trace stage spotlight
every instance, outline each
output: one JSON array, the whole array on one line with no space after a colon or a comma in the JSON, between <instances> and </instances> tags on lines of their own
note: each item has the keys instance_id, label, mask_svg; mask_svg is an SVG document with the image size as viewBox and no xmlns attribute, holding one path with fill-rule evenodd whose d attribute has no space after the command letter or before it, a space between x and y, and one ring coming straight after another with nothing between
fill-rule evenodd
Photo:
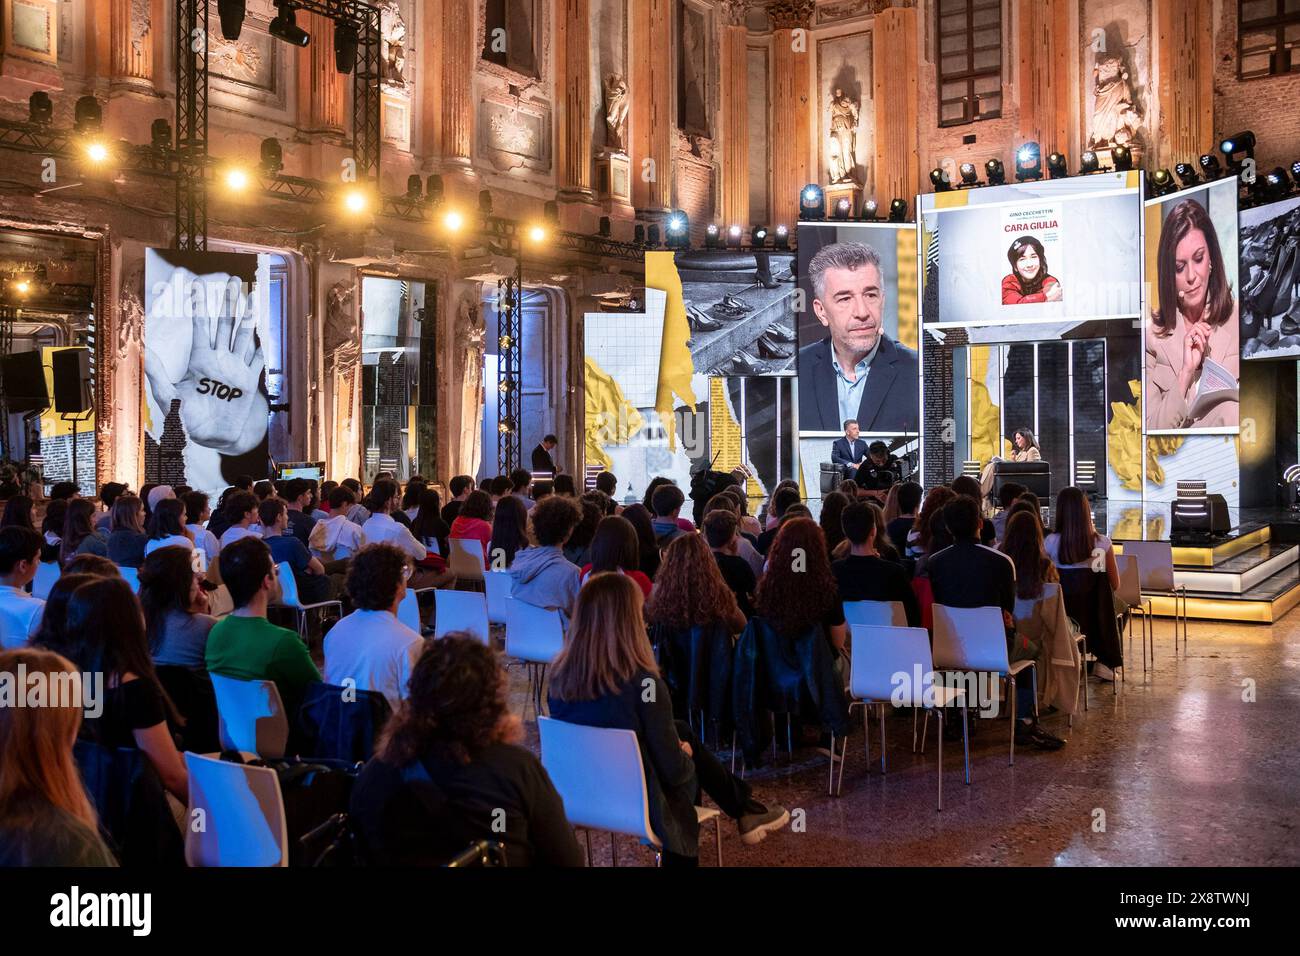
<instances>
[{"instance_id":1,"label":"stage spotlight","mask_svg":"<svg viewBox=\"0 0 1300 956\"><path fill-rule=\"evenodd\" d=\"M450 233L455 233L460 231L464 224L464 217L458 210L450 209L442 216L442 223L445 230Z\"/></svg>"},{"instance_id":2,"label":"stage spotlight","mask_svg":"<svg viewBox=\"0 0 1300 956\"><path fill-rule=\"evenodd\" d=\"M1166 196L1178 190L1172 175L1168 169L1162 168L1155 171L1151 177L1153 196L1158 197Z\"/></svg>"},{"instance_id":3,"label":"stage spotlight","mask_svg":"<svg viewBox=\"0 0 1300 956\"><path fill-rule=\"evenodd\" d=\"M1276 200L1288 195L1290 185L1286 171L1281 167L1276 167L1263 177L1263 193L1269 200Z\"/></svg>"},{"instance_id":4,"label":"stage spotlight","mask_svg":"<svg viewBox=\"0 0 1300 956\"><path fill-rule=\"evenodd\" d=\"M534 224L529 229L528 236L531 242L538 244L545 242L549 235L548 229L543 224Z\"/></svg>"},{"instance_id":5,"label":"stage spotlight","mask_svg":"<svg viewBox=\"0 0 1300 956\"><path fill-rule=\"evenodd\" d=\"M365 212L369 206L369 200L364 190L355 186L346 190L343 195L343 206L348 213L358 215Z\"/></svg>"},{"instance_id":6,"label":"stage spotlight","mask_svg":"<svg viewBox=\"0 0 1300 956\"><path fill-rule=\"evenodd\" d=\"M970 162L966 162L959 165L959 174L961 178L961 183L965 187L977 186L979 183L976 164Z\"/></svg>"},{"instance_id":7,"label":"stage spotlight","mask_svg":"<svg viewBox=\"0 0 1300 956\"><path fill-rule=\"evenodd\" d=\"M1066 156L1062 153L1053 151L1055 152L1050 153L1047 160L1049 176L1053 179L1068 178L1069 174Z\"/></svg>"},{"instance_id":8,"label":"stage spotlight","mask_svg":"<svg viewBox=\"0 0 1300 956\"><path fill-rule=\"evenodd\" d=\"M74 130L79 133L96 133L102 129L102 109L96 98L92 95L81 96L76 102L74 110Z\"/></svg>"},{"instance_id":9,"label":"stage spotlight","mask_svg":"<svg viewBox=\"0 0 1300 956\"><path fill-rule=\"evenodd\" d=\"M1200 184L1201 180L1197 172L1195 167L1188 163L1182 162L1175 165L1175 172L1183 188L1188 188Z\"/></svg>"},{"instance_id":10,"label":"stage spotlight","mask_svg":"<svg viewBox=\"0 0 1300 956\"><path fill-rule=\"evenodd\" d=\"M660 246L660 226L656 223L651 223L647 225L646 234L646 242L649 248L656 249Z\"/></svg>"},{"instance_id":11,"label":"stage spotlight","mask_svg":"<svg viewBox=\"0 0 1300 956\"><path fill-rule=\"evenodd\" d=\"M789 241L789 230L786 225L782 224L777 226L774 236L774 248L781 250L788 250L790 246Z\"/></svg>"},{"instance_id":12,"label":"stage spotlight","mask_svg":"<svg viewBox=\"0 0 1300 956\"><path fill-rule=\"evenodd\" d=\"M598 233L601 238L610 238L612 231L612 226L610 217L606 216L602 216L599 221L598 226Z\"/></svg>"},{"instance_id":13,"label":"stage spotlight","mask_svg":"<svg viewBox=\"0 0 1300 956\"><path fill-rule=\"evenodd\" d=\"M895 198L891 201L888 218L890 223L904 223L907 212L907 200L900 198Z\"/></svg>"},{"instance_id":14,"label":"stage spotlight","mask_svg":"<svg viewBox=\"0 0 1300 956\"><path fill-rule=\"evenodd\" d=\"M433 174L427 177L425 189L425 199L431 205L436 206L441 205L445 198L445 189L442 177L438 174Z\"/></svg>"},{"instance_id":15,"label":"stage spotlight","mask_svg":"<svg viewBox=\"0 0 1300 956\"><path fill-rule=\"evenodd\" d=\"M760 249L765 247L768 236L768 230L766 226L762 225L755 225L751 231L751 247Z\"/></svg>"},{"instance_id":16,"label":"stage spotlight","mask_svg":"<svg viewBox=\"0 0 1300 956\"><path fill-rule=\"evenodd\" d=\"M1204 176L1207 181L1216 180L1223 177L1223 170L1218 157L1211 153L1207 153L1200 156L1198 161Z\"/></svg>"},{"instance_id":17,"label":"stage spotlight","mask_svg":"<svg viewBox=\"0 0 1300 956\"><path fill-rule=\"evenodd\" d=\"M27 279L17 279L13 281L13 287L16 293L21 296L27 296L32 291L32 283Z\"/></svg>"},{"instance_id":18,"label":"stage spotlight","mask_svg":"<svg viewBox=\"0 0 1300 956\"><path fill-rule=\"evenodd\" d=\"M493 209L493 202L490 190L484 189L480 191L478 198L478 205L480 213L484 216L491 216Z\"/></svg>"},{"instance_id":19,"label":"stage spotlight","mask_svg":"<svg viewBox=\"0 0 1300 956\"><path fill-rule=\"evenodd\" d=\"M742 228L738 225L733 225L728 228L726 240L726 247L736 249L741 248L743 233Z\"/></svg>"},{"instance_id":20,"label":"stage spotlight","mask_svg":"<svg viewBox=\"0 0 1300 956\"><path fill-rule=\"evenodd\" d=\"M994 158L987 161L985 167L988 184L993 186L1005 184L1005 171L1002 162L998 159Z\"/></svg>"},{"instance_id":21,"label":"stage spotlight","mask_svg":"<svg viewBox=\"0 0 1300 956\"><path fill-rule=\"evenodd\" d=\"M712 223L706 227L705 245L706 249L717 249L720 245L720 232L719 228L716 224Z\"/></svg>"},{"instance_id":22,"label":"stage spotlight","mask_svg":"<svg viewBox=\"0 0 1300 956\"><path fill-rule=\"evenodd\" d=\"M423 193L421 177L417 174L410 174L408 178L406 198L410 201L415 202L419 202L422 198Z\"/></svg>"},{"instance_id":23,"label":"stage spotlight","mask_svg":"<svg viewBox=\"0 0 1300 956\"><path fill-rule=\"evenodd\" d=\"M1086 150L1081 153L1080 168L1080 173L1085 175L1094 173L1099 170L1099 160L1095 151L1091 150Z\"/></svg>"},{"instance_id":24,"label":"stage spotlight","mask_svg":"<svg viewBox=\"0 0 1300 956\"><path fill-rule=\"evenodd\" d=\"M1127 146L1121 145L1116 145L1112 150L1112 160L1117 171L1127 171L1132 169L1132 155L1130 150Z\"/></svg>"},{"instance_id":25,"label":"stage spotlight","mask_svg":"<svg viewBox=\"0 0 1300 956\"><path fill-rule=\"evenodd\" d=\"M228 41L237 41L240 37L246 11L246 0L216 0L220 19L222 36Z\"/></svg>"},{"instance_id":26,"label":"stage spotlight","mask_svg":"<svg viewBox=\"0 0 1300 956\"><path fill-rule=\"evenodd\" d=\"M346 21L336 20L334 26L334 39L333 44L335 59L336 71L341 74L351 74L357 58L358 46L358 31L354 24Z\"/></svg>"},{"instance_id":27,"label":"stage spotlight","mask_svg":"<svg viewBox=\"0 0 1300 956\"><path fill-rule=\"evenodd\" d=\"M29 120L31 124L43 126L50 123L53 115L53 102L46 91L38 91L31 94L29 98Z\"/></svg>"},{"instance_id":28,"label":"stage spotlight","mask_svg":"<svg viewBox=\"0 0 1300 956\"><path fill-rule=\"evenodd\" d=\"M1297 186L1300 186L1300 161L1291 163L1290 172L1292 179Z\"/></svg>"},{"instance_id":29,"label":"stage spotlight","mask_svg":"<svg viewBox=\"0 0 1300 956\"><path fill-rule=\"evenodd\" d=\"M103 164L109 157L110 153L109 148L105 142L99 139L92 139L85 144L85 155L88 160L95 164Z\"/></svg>"},{"instance_id":30,"label":"stage spotlight","mask_svg":"<svg viewBox=\"0 0 1300 956\"><path fill-rule=\"evenodd\" d=\"M935 192L942 192L949 191L952 187L947 173L941 167L936 167L930 171L929 177Z\"/></svg>"},{"instance_id":31,"label":"stage spotlight","mask_svg":"<svg viewBox=\"0 0 1300 956\"><path fill-rule=\"evenodd\" d=\"M833 218L840 221L847 220L850 216L852 211L851 200L845 196L836 201L833 212Z\"/></svg>"},{"instance_id":32,"label":"stage spotlight","mask_svg":"<svg viewBox=\"0 0 1300 956\"><path fill-rule=\"evenodd\" d=\"M1040 144L1030 141L1020 147L1016 154L1015 177L1018 182L1029 181L1037 181L1043 179L1043 170Z\"/></svg>"},{"instance_id":33,"label":"stage spotlight","mask_svg":"<svg viewBox=\"0 0 1300 956\"><path fill-rule=\"evenodd\" d=\"M267 33L289 44L300 47L306 47L310 41L310 36L305 30L297 26L295 11L293 5L285 0L275 0L278 11L277 15L267 27Z\"/></svg>"},{"instance_id":34,"label":"stage spotlight","mask_svg":"<svg viewBox=\"0 0 1300 956\"><path fill-rule=\"evenodd\" d=\"M235 166L229 168L225 171L223 179L227 189L233 192L241 192L247 188L250 182L250 178L246 170L240 167Z\"/></svg>"},{"instance_id":35,"label":"stage spotlight","mask_svg":"<svg viewBox=\"0 0 1300 956\"><path fill-rule=\"evenodd\" d=\"M634 227L634 243L639 246L645 246L645 228L644 224L638 223Z\"/></svg>"},{"instance_id":36,"label":"stage spotlight","mask_svg":"<svg viewBox=\"0 0 1300 956\"><path fill-rule=\"evenodd\" d=\"M1252 131L1247 130L1225 138L1220 144L1220 150L1231 165L1235 166L1239 165L1238 154L1244 154L1244 157L1253 157L1256 140Z\"/></svg>"},{"instance_id":37,"label":"stage spotlight","mask_svg":"<svg viewBox=\"0 0 1300 956\"><path fill-rule=\"evenodd\" d=\"M820 220L825 218L825 199L824 192L818 184L809 184L802 189L800 196L800 218L804 220Z\"/></svg>"},{"instance_id":38,"label":"stage spotlight","mask_svg":"<svg viewBox=\"0 0 1300 956\"><path fill-rule=\"evenodd\" d=\"M171 148L173 138L171 124L165 118L158 118L151 123L151 144L154 149L160 151L165 151Z\"/></svg>"},{"instance_id":39,"label":"stage spotlight","mask_svg":"<svg viewBox=\"0 0 1300 956\"><path fill-rule=\"evenodd\" d=\"M665 227L667 247L671 249L684 249L689 248L689 217L683 212L679 210L669 214Z\"/></svg>"},{"instance_id":40,"label":"stage spotlight","mask_svg":"<svg viewBox=\"0 0 1300 956\"><path fill-rule=\"evenodd\" d=\"M875 199L873 198L865 201L863 205L862 214L862 218L869 221L876 221L879 219L878 212L878 205Z\"/></svg>"},{"instance_id":41,"label":"stage spotlight","mask_svg":"<svg viewBox=\"0 0 1300 956\"><path fill-rule=\"evenodd\" d=\"M262 170L266 175L273 176L280 172L283 168L283 155L281 146L276 138L271 137L263 140L260 146L260 165Z\"/></svg>"}]
</instances>

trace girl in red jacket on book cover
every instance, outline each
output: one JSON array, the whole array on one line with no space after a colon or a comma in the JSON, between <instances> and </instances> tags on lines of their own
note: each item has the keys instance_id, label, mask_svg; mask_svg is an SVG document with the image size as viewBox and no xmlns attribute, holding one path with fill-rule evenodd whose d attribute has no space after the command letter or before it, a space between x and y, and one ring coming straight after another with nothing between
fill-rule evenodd
<instances>
[{"instance_id":1,"label":"girl in red jacket on book cover","mask_svg":"<svg viewBox=\"0 0 1300 956\"><path fill-rule=\"evenodd\" d=\"M1003 305L1029 303L1058 302L1062 300L1062 289L1059 281L1049 274L1047 261L1042 243L1034 236L1023 236L1016 239L1008 250L1007 255L1012 272L1003 279L1001 287Z\"/></svg>"}]
</instances>

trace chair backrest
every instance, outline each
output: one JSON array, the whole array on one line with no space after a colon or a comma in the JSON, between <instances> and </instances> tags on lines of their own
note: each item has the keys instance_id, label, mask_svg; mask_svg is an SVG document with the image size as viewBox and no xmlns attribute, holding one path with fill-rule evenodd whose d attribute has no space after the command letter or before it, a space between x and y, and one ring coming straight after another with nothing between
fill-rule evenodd
<instances>
[{"instance_id":1,"label":"chair backrest","mask_svg":"<svg viewBox=\"0 0 1300 956\"><path fill-rule=\"evenodd\" d=\"M899 706L926 706L926 691L933 682L933 667L928 633L924 629L902 626L853 624L851 628L853 647L851 666L850 689L856 699L876 701L892 701Z\"/></svg>"},{"instance_id":2,"label":"chair backrest","mask_svg":"<svg viewBox=\"0 0 1300 956\"><path fill-rule=\"evenodd\" d=\"M484 576L484 556L482 543L476 539L451 538L449 542L449 568L458 580L481 581Z\"/></svg>"},{"instance_id":3,"label":"chair backrest","mask_svg":"<svg viewBox=\"0 0 1300 956\"><path fill-rule=\"evenodd\" d=\"M505 647L507 655L521 660L542 663L550 663L563 647L564 629L560 611L553 609L539 608L522 601L513 599L508 602Z\"/></svg>"},{"instance_id":4,"label":"chair backrest","mask_svg":"<svg viewBox=\"0 0 1300 956\"><path fill-rule=\"evenodd\" d=\"M42 600L46 599L55 582L60 578L62 569L56 560L55 562L40 562L35 577L32 583L32 592L33 596Z\"/></svg>"},{"instance_id":5,"label":"chair backrest","mask_svg":"<svg viewBox=\"0 0 1300 956\"><path fill-rule=\"evenodd\" d=\"M317 682L308 685L294 725L300 754L305 757L341 760L350 763L364 762L373 756L376 741L393 710L382 693Z\"/></svg>"},{"instance_id":6,"label":"chair backrest","mask_svg":"<svg viewBox=\"0 0 1300 956\"><path fill-rule=\"evenodd\" d=\"M1061 589L1060 583L1043 583L1040 596L1036 599L1016 598L1013 616L1018 621L1032 617L1038 605L1051 602Z\"/></svg>"},{"instance_id":7,"label":"chair backrest","mask_svg":"<svg viewBox=\"0 0 1300 956\"><path fill-rule=\"evenodd\" d=\"M1171 590L1174 586L1174 575L1172 549L1172 543L1165 541L1126 541L1123 545L1123 554L1136 558L1139 570L1140 587L1145 590Z\"/></svg>"},{"instance_id":8,"label":"chair backrest","mask_svg":"<svg viewBox=\"0 0 1300 956\"><path fill-rule=\"evenodd\" d=\"M1006 635L1001 609L996 607L954 608L935 603L933 607L934 638L932 652L935 667L945 669L1005 673L1009 666Z\"/></svg>"},{"instance_id":9,"label":"chair backrest","mask_svg":"<svg viewBox=\"0 0 1300 956\"><path fill-rule=\"evenodd\" d=\"M189 779L189 812L187 816L185 858L188 866L269 867L289 866L289 840L284 805L277 773L271 768L253 767L186 752L185 758Z\"/></svg>"},{"instance_id":10,"label":"chair backrest","mask_svg":"<svg viewBox=\"0 0 1300 956\"><path fill-rule=\"evenodd\" d=\"M301 601L299 596L297 582L291 565L287 562L281 562L277 565L278 571L277 575L280 589L280 597L277 603L286 607L301 608Z\"/></svg>"},{"instance_id":11,"label":"chair backrest","mask_svg":"<svg viewBox=\"0 0 1300 956\"><path fill-rule=\"evenodd\" d=\"M635 836L657 846L661 843L651 828L646 781L636 731L583 726L543 716L538 719L543 765L563 800L566 818L572 825Z\"/></svg>"},{"instance_id":12,"label":"chair backrest","mask_svg":"<svg viewBox=\"0 0 1300 956\"><path fill-rule=\"evenodd\" d=\"M1120 599L1130 606L1141 604L1141 589L1140 566L1136 557L1131 554L1116 555L1116 562L1120 580L1120 585L1117 592Z\"/></svg>"},{"instance_id":13,"label":"chair backrest","mask_svg":"<svg viewBox=\"0 0 1300 956\"><path fill-rule=\"evenodd\" d=\"M843 611L847 625L870 625L907 627L906 611L902 602L894 601L890 602L861 600L843 602Z\"/></svg>"},{"instance_id":14,"label":"chair backrest","mask_svg":"<svg viewBox=\"0 0 1300 956\"><path fill-rule=\"evenodd\" d=\"M119 566L118 569L121 576L130 586L133 592L139 594L139 577L137 568L125 567Z\"/></svg>"},{"instance_id":15,"label":"chair backrest","mask_svg":"<svg viewBox=\"0 0 1300 956\"><path fill-rule=\"evenodd\" d=\"M399 605L397 617L400 622L413 630L418 634L422 634L422 625L417 592L408 589L403 599Z\"/></svg>"},{"instance_id":16,"label":"chair backrest","mask_svg":"<svg viewBox=\"0 0 1300 956\"><path fill-rule=\"evenodd\" d=\"M210 673L216 699L219 719L219 736L223 749L252 752L265 759L278 759L285 755L289 731L289 724L278 689L273 681L261 680L253 681L241 680Z\"/></svg>"},{"instance_id":17,"label":"chair backrest","mask_svg":"<svg viewBox=\"0 0 1300 956\"><path fill-rule=\"evenodd\" d=\"M485 571L484 578L487 598L488 616L490 622L494 624L506 624L507 603L511 598L513 580L508 571Z\"/></svg>"},{"instance_id":18,"label":"chair backrest","mask_svg":"<svg viewBox=\"0 0 1300 956\"><path fill-rule=\"evenodd\" d=\"M485 644L489 643L490 630L486 597L482 592L441 589L436 591L435 616L435 639L456 631L468 631Z\"/></svg>"}]
</instances>

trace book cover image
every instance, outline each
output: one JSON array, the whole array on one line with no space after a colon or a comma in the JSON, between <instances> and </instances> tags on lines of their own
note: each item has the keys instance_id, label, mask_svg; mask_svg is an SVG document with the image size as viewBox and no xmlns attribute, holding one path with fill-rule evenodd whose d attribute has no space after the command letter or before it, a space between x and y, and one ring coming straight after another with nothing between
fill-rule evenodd
<instances>
[{"instance_id":1,"label":"book cover image","mask_svg":"<svg viewBox=\"0 0 1300 956\"><path fill-rule=\"evenodd\" d=\"M1060 203L1040 203L1005 208L1000 217L1001 234L999 238L1005 245L1008 269L1001 279L1001 301L1003 306L1011 306L1062 301L1064 293L1061 282L1051 271L1052 263L1061 261L1061 232L1062 208Z\"/></svg>"}]
</instances>

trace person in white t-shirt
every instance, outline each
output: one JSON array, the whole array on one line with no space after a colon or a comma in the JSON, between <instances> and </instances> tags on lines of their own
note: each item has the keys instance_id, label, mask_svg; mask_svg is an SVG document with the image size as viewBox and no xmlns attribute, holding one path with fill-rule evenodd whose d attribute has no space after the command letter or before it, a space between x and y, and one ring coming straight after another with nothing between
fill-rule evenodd
<instances>
[{"instance_id":1,"label":"person in white t-shirt","mask_svg":"<svg viewBox=\"0 0 1300 956\"><path fill-rule=\"evenodd\" d=\"M26 646L39 628L45 602L28 594L24 588L34 580L39 565L42 537L34 530L15 525L0 529L0 649L13 649Z\"/></svg>"},{"instance_id":2,"label":"person in white t-shirt","mask_svg":"<svg viewBox=\"0 0 1300 956\"><path fill-rule=\"evenodd\" d=\"M347 592L356 610L339 621L324 638L324 680L331 685L344 685L348 679L354 680L356 689L381 692L395 710L407 694L411 671L425 646L424 638L397 618L398 609L407 593L407 577L412 566L406 555L393 545L379 544L365 546L350 562L347 577Z\"/></svg>"},{"instance_id":3,"label":"person in white t-shirt","mask_svg":"<svg viewBox=\"0 0 1300 956\"><path fill-rule=\"evenodd\" d=\"M390 479L379 479L374 484L364 504L371 516L361 527L367 543L386 543L396 547L417 563L427 558L427 548L413 536L410 529L394 520L390 515L400 507L400 495L398 483ZM425 568L419 568L411 576L411 587L418 588L435 586L447 576Z\"/></svg>"},{"instance_id":4,"label":"person in white t-shirt","mask_svg":"<svg viewBox=\"0 0 1300 956\"><path fill-rule=\"evenodd\" d=\"M196 549L203 551L208 564L219 554L221 546L217 536L207 529L206 525L211 516L208 496L204 492L194 491L185 494L181 499L185 508L186 529L192 537Z\"/></svg>"},{"instance_id":5,"label":"person in white t-shirt","mask_svg":"<svg viewBox=\"0 0 1300 956\"><path fill-rule=\"evenodd\" d=\"M220 538L220 545L222 549L234 542L246 537L254 537L261 538L261 529L258 523L258 500L252 492L238 492L229 496L225 508L230 525Z\"/></svg>"},{"instance_id":6,"label":"person in white t-shirt","mask_svg":"<svg viewBox=\"0 0 1300 956\"><path fill-rule=\"evenodd\" d=\"M146 556L154 551L165 547L178 546L192 551L195 547L193 539L184 525L184 504L178 499L173 497L159 500L154 507L148 528L149 538L144 550Z\"/></svg>"}]
</instances>

